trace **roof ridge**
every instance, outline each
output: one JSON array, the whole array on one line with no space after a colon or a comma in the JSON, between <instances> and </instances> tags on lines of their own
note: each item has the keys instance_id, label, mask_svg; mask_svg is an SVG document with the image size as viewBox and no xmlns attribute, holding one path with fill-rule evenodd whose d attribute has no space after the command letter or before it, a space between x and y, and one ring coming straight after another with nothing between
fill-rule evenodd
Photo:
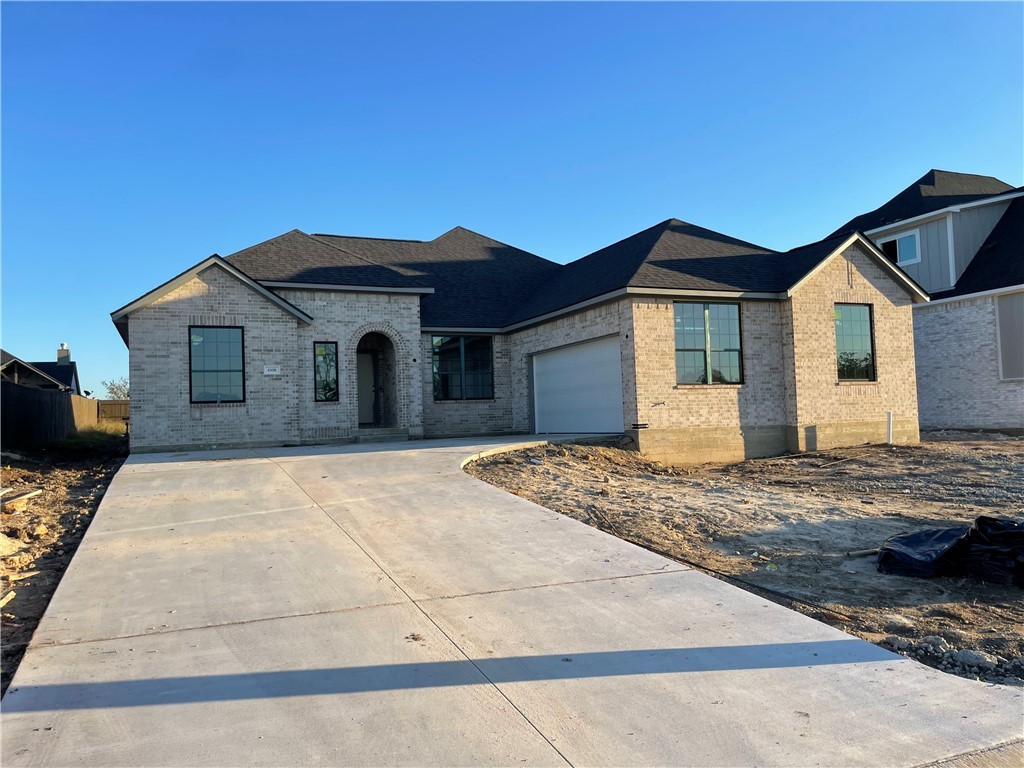
<instances>
[{"instance_id":1,"label":"roof ridge","mask_svg":"<svg viewBox=\"0 0 1024 768\"><path fill-rule=\"evenodd\" d=\"M314 233L310 236L315 238L322 237L327 237L347 239L369 240L395 242L424 243L432 241L426 241L413 239L395 238L372 237L368 236L342 235L327 233Z\"/></svg>"},{"instance_id":2,"label":"roof ridge","mask_svg":"<svg viewBox=\"0 0 1024 768\"><path fill-rule=\"evenodd\" d=\"M392 266L374 261L366 256L354 252L329 242L319 239L300 230L296 229L294 231L315 242L334 249L353 257L373 266L388 270L404 277L415 277L415 275L408 274Z\"/></svg>"},{"instance_id":3,"label":"roof ridge","mask_svg":"<svg viewBox=\"0 0 1024 768\"><path fill-rule=\"evenodd\" d=\"M954 171L943 169L933 168L928 171L928 173L941 173L960 176L969 176L979 178L992 179L1011 186L1008 183L997 177L989 174L982 174L970 173L959 171Z\"/></svg>"},{"instance_id":4,"label":"roof ridge","mask_svg":"<svg viewBox=\"0 0 1024 768\"><path fill-rule=\"evenodd\" d=\"M429 241L429 245L435 243L442 238L456 230L461 230L485 240L517 251L556 266L566 266L529 251L527 251L517 246L496 239L488 235L475 231L457 224L456 226L440 235L432 241Z\"/></svg>"}]
</instances>

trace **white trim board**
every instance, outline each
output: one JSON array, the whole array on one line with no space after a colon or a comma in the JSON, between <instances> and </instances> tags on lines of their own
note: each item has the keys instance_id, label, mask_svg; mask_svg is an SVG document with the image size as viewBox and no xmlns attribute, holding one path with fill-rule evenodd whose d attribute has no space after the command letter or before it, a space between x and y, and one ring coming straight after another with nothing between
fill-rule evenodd
<instances>
[{"instance_id":1,"label":"white trim board","mask_svg":"<svg viewBox=\"0 0 1024 768\"><path fill-rule=\"evenodd\" d=\"M996 296L1010 294L1024 291L1024 284L1020 284L991 290L931 300L927 305L928 307L940 305L958 301L962 301Z\"/></svg>"},{"instance_id":2,"label":"white trim board","mask_svg":"<svg viewBox=\"0 0 1024 768\"><path fill-rule=\"evenodd\" d=\"M912 224L916 224L932 219L938 219L947 214L960 212L962 210L1008 201L1024 195L1024 191L1013 191L975 201L947 207L913 217L888 224L865 231L866 235L873 236L878 233Z\"/></svg>"}]
</instances>

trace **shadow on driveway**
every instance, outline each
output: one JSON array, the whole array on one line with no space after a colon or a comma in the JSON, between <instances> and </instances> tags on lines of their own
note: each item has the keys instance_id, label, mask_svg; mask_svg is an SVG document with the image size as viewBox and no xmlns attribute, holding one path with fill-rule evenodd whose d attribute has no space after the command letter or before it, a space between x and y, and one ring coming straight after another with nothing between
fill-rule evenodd
<instances>
[{"instance_id":1,"label":"shadow on driveway","mask_svg":"<svg viewBox=\"0 0 1024 768\"><path fill-rule=\"evenodd\" d=\"M568 655L544 655L452 661L375 665L359 667L279 671L86 683L67 683L19 688L5 701L8 711L40 711L128 707L302 696L316 696L486 684L488 680L496 684L609 677L816 666L902 660L894 654L859 640L845 640L714 647L594 652Z\"/></svg>"}]
</instances>

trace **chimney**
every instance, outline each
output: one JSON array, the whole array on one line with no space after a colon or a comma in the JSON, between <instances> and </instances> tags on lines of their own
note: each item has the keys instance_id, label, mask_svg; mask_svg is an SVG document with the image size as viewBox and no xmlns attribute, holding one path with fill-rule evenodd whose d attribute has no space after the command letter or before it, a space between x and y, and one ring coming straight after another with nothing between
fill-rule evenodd
<instances>
[{"instance_id":1,"label":"chimney","mask_svg":"<svg viewBox=\"0 0 1024 768\"><path fill-rule=\"evenodd\" d=\"M71 352L66 343L62 342L57 351L57 363L60 365L69 365L71 362Z\"/></svg>"}]
</instances>

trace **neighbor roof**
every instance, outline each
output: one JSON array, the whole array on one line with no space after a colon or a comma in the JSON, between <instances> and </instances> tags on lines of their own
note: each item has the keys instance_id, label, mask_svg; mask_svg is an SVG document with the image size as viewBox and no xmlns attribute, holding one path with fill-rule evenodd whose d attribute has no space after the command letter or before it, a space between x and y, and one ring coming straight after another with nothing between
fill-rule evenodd
<instances>
[{"instance_id":1,"label":"neighbor roof","mask_svg":"<svg viewBox=\"0 0 1024 768\"><path fill-rule=\"evenodd\" d=\"M1014 191L1014 187L994 177L959 173L933 169L887 202L874 210L856 217L837 229L833 234L847 234L854 231L870 231L883 226L955 206Z\"/></svg>"},{"instance_id":2,"label":"neighbor roof","mask_svg":"<svg viewBox=\"0 0 1024 768\"><path fill-rule=\"evenodd\" d=\"M65 364L47 361L48 362L32 362L31 366L42 372L47 376L58 381L64 386L70 388L74 388L77 377L77 362L75 361Z\"/></svg>"},{"instance_id":3,"label":"neighbor roof","mask_svg":"<svg viewBox=\"0 0 1024 768\"><path fill-rule=\"evenodd\" d=\"M73 380L77 375L77 365L73 360L70 365L58 366L61 370L58 375L47 370L47 366L57 366L57 363L37 363L27 362L4 350L0 350L0 371L12 365L19 365L51 381L56 385L71 388L73 384Z\"/></svg>"},{"instance_id":4,"label":"neighbor roof","mask_svg":"<svg viewBox=\"0 0 1024 768\"><path fill-rule=\"evenodd\" d=\"M421 322L424 327L449 328L500 328L536 292L545 281L564 268L555 263L462 227L456 227L431 241L393 240L317 234L314 238L393 269L416 275L434 289L434 293L423 297L421 303Z\"/></svg>"},{"instance_id":5,"label":"neighbor roof","mask_svg":"<svg viewBox=\"0 0 1024 768\"><path fill-rule=\"evenodd\" d=\"M1024 284L1024 198L1016 198L1011 203L967 267L953 289L933 294L934 299L949 298Z\"/></svg>"}]
</instances>

